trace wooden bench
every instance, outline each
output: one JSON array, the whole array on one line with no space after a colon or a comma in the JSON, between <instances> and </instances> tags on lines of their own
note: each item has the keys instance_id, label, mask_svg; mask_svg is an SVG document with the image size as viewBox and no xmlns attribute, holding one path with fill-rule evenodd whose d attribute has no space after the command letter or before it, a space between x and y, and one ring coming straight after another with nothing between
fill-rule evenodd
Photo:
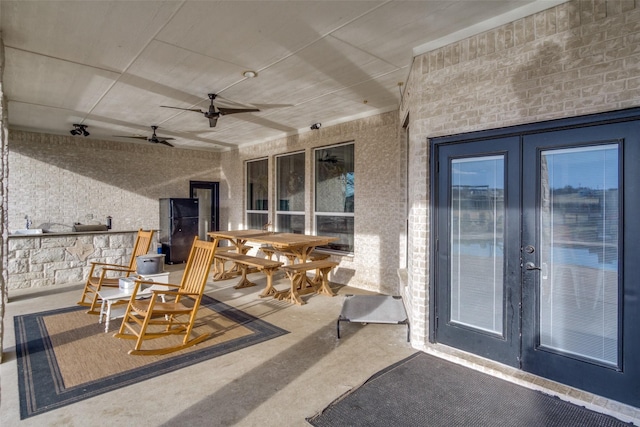
<instances>
[{"instance_id":1,"label":"wooden bench","mask_svg":"<svg viewBox=\"0 0 640 427\"><path fill-rule=\"evenodd\" d=\"M239 253L227 251L228 252L221 252L216 254L216 257L223 261L232 261L241 269L242 276L238 284L233 288L237 289L254 286L256 285L247 278L248 268L255 268L260 271L264 272L267 278L267 285L265 289L260 295L260 297L265 297L276 294L276 290L273 286L273 274L283 263Z\"/></svg>"},{"instance_id":2,"label":"wooden bench","mask_svg":"<svg viewBox=\"0 0 640 427\"><path fill-rule=\"evenodd\" d=\"M291 281L291 288L286 291L277 292L274 297L280 300L287 300L298 305L306 304L299 296L311 293L317 293L331 296L335 295L328 284L328 275L331 270L339 264L336 262L325 260L318 260L309 262L286 265L281 268ZM311 270L316 270L316 277L311 281L307 276L307 272Z\"/></svg>"},{"instance_id":3,"label":"wooden bench","mask_svg":"<svg viewBox=\"0 0 640 427\"><path fill-rule=\"evenodd\" d=\"M227 271L225 271L225 260L221 259L218 255L224 253L228 253L233 251L237 252L237 248L232 245L228 246L224 246L216 248L216 254L214 258L214 267L213 280L216 281L221 280L225 280L236 276L242 273L237 268L235 264ZM253 247L245 245L240 247L240 249L242 254L246 254Z\"/></svg>"},{"instance_id":4,"label":"wooden bench","mask_svg":"<svg viewBox=\"0 0 640 427\"><path fill-rule=\"evenodd\" d=\"M289 260L289 264L293 264L297 260L297 255L292 252L288 251L278 250L269 245L260 247L260 250L271 260L275 254L284 256ZM311 261L324 260L330 257L330 255L326 253L316 252L318 251L312 251L307 258Z\"/></svg>"}]
</instances>

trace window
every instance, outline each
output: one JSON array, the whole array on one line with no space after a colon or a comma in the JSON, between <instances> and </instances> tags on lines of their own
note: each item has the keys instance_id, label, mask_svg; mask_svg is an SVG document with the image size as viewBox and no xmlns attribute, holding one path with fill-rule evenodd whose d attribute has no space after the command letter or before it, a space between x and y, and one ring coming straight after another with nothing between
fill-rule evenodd
<instances>
[{"instance_id":1,"label":"window","mask_svg":"<svg viewBox=\"0 0 640 427\"><path fill-rule=\"evenodd\" d=\"M276 218L276 230L282 232L289 232L293 233L304 234L305 230L305 154L302 152L277 157L277 195Z\"/></svg>"},{"instance_id":2,"label":"window","mask_svg":"<svg viewBox=\"0 0 640 427\"><path fill-rule=\"evenodd\" d=\"M352 253L354 248L354 192L355 188L354 173L354 147L353 143L315 149L315 228L318 235L336 236L338 240L329 244L326 248L342 252Z\"/></svg>"},{"instance_id":3,"label":"window","mask_svg":"<svg viewBox=\"0 0 640 427\"><path fill-rule=\"evenodd\" d=\"M262 229L268 222L268 159L261 159L263 160L250 161L246 163L247 178L246 179L246 193L247 197L246 212L246 224L248 229Z\"/></svg>"}]
</instances>

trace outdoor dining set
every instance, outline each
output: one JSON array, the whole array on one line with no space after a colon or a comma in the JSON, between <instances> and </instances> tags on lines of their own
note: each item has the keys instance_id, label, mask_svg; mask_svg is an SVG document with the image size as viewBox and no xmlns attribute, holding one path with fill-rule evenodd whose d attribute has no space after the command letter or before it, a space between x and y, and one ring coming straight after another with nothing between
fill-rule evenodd
<instances>
[{"instance_id":1,"label":"outdoor dining set","mask_svg":"<svg viewBox=\"0 0 640 427\"><path fill-rule=\"evenodd\" d=\"M237 230L233 231L220 231L207 233L213 239L228 240L231 244L228 251L218 250L216 257L216 270L214 274L214 279L225 279L238 272L242 275L236 288L242 288L256 285L247 279L247 274L252 268L263 272L267 278L267 284L260 297L272 296L280 300L286 300L299 305L305 304L300 296L312 292L331 296L335 295L328 284L328 274L338 263L327 260L328 254L315 252L316 247L325 245L338 239L336 237L307 235L290 233L276 233L257 230ZM278 291L273 286L273 273L281 268L290 280L291 284L290 288L284 291ZM268 258L246 255L252 247L247 245L248 240L261 245L258 249L264 253ZM281 255L288 259L288 265L272 259L274 255ZM307 271L315 271L315 277L311 280L307 275ZM225 270L226 261L232 261L232 266L229 270Z\"/></svg>"}]
</instances>

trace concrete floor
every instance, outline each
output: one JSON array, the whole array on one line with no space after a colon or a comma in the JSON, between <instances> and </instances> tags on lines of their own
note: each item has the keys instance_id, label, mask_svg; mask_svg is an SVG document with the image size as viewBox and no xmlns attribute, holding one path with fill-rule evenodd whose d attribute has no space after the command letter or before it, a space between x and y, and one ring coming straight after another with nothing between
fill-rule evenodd
<instances>
[{"instance_id":1,"label":"concrete floor","mask_svg":"<svg viewBox=\"0 0 640 427\"><path fill-rule=\"evenodd\" d=\"M366 293L349 287L337 289L338 296L332 298L318 295L306 296L307 305L299 306L271 299L259 299L258 294L264 287L264 274L256 273L249 276L259 286L237 290L233 288L238 279L208 283L205 293L210 296L289 331L286 335L170 373L88 399L21 421L19 417L19 403L13 320L14 315L37 312L74 305L80 296L81 285L77 284L55 289L39 289L10 292L5 316L4 361L0 366L0 426L76 426L99 425L126 426L130 425L151 426L310 426L304 419L317 413L342 394L360 385L376 372L416 352L406 340L406 326L345 324L341 326L341 340L336 339L336 320L340 311L344 294ZM180 280L181 266L167 266L173 283ZM284 288L289 282L278 274L275 287ZM120 323L116 320L111 329Z\"/></svg>"}]
</instances>

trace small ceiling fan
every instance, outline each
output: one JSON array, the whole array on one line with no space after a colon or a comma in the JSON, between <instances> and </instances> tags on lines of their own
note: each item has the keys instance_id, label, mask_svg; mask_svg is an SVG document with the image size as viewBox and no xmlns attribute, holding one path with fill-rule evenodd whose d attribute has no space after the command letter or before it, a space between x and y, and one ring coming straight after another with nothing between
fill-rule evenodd
<instances>
[{"instance_id":1,"label":"small ceiling fan","mask_svg":"<svg viewBox=\"0 0 640 427\"><path fill-rule=\"evenodd\" d=\"M256 108L234 108L216 107L214 104L214 100L216 99L217 95L211 92L208 96L211 102L208 111L204 111L200 109L193 109L176 107L170 106L166 106L162 105L161 107L168 108L197 112L203 114L209 121L209 127L215 127L220 116L224 115L240 113L253 112L259 112L260 110Z\"/></svg>"},{"instance_id":2,"label":"small ceiling fan","mask_svg":"<svg viewBox=\"0 0 640 427\"><path fill-rule=\"evenodd\" d=\"M146 140L147 141L153 143L166 145L170 147L175 147L167 141L175 138L158 138L156 134L156 130L158 129L158 126L152 124L153 133L151 137L132 135L120 136L122 135L114 135L114 137L130 138Z\"/></svg>"},{"instance_id":3,"label":"small ceiling fan","mask_svg":"<svg viewBox=\"0 0 640 427\"><path fill-rule=\"evenodd\" d=\"M342 159L338 158L338 156L334 155L330 155L327 150L322 150L322 154L318 157L316 157L317 161L320 162L327 163L331 163L336 164L334 163L342 162Z\"/></svg>"}]
</instances>

